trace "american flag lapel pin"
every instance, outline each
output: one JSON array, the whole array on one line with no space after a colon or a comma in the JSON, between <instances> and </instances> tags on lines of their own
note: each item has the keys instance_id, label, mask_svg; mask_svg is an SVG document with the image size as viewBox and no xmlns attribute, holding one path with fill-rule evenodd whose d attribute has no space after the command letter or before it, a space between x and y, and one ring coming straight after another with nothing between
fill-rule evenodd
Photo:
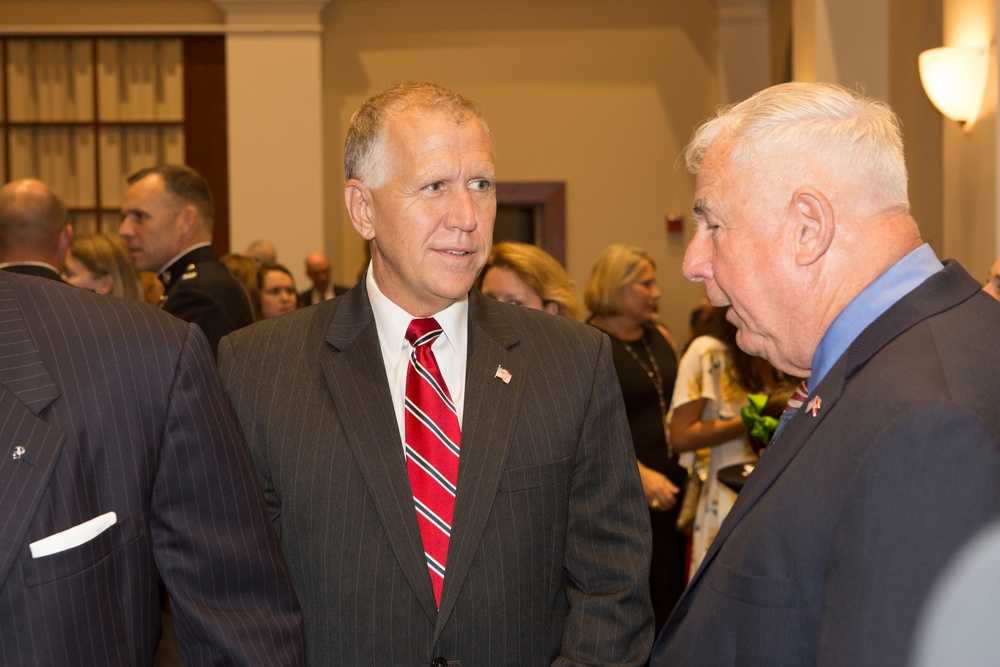
<instances>
[{"instance_id":1,"label":"american flag lapel pin","mask_svg":"<svg viewBox=\"0 0 1000 667\"><path fill-rule=\"evenodd\" d=\"M818 412L821 408L822 403L821 398L817 395L810 401L807 407L807 411L815 418Z\"/></svg>"},{"instance_id":2,"label":"american flag lapel pin","mask_svg":"<svg viewBox=\"0 0 1000 667\"><path fill-rule=\"evenodd\" d=\"M512 376L510 372L498 365L495 375L496 378L500 378L505 384L509 384L512 378Z\"/></svg>"},{"instance_id":3,"label":"american flag lapel pin","mask_svg":"<svg viewBox=\"0 0 1000 667\"><path fill-rule=\"evenodd\" d=\"M33 467L36 466L35 462L27 452L26 448L22 446L15 446L12 455L12 460L17 461L24 461Z\"/></svg>"}]
</instances>

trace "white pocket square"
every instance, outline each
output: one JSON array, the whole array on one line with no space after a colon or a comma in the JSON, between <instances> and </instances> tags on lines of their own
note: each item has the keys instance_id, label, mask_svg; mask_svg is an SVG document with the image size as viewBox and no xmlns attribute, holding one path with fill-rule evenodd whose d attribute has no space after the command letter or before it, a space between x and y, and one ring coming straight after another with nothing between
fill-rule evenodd
<instances>
[{"instance_id":1,"label":"white pocket square","mask_svg":"<svg viewBox=\"0 0 1000 667\"><path fill-rule=\"evenodd\" d=\"M33 558L39 558L61 552L81 545L93 539L116 523L117 517L115 512L108 512L85 522L32 543L29 546Z\"/></svg>"}]
</instances>

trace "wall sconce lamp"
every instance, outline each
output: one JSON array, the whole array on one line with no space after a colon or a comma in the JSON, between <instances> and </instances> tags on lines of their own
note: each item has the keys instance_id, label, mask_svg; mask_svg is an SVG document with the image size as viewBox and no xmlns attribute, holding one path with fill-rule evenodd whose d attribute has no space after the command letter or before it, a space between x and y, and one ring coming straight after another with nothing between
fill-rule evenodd
<instances>
[{"instance_id":1,"label":"wall sconce lamp","mask_svg":"<svg viewBox=\"0 0 1000 667\"><path fill-rule=\"evenodd\" d=\"M924 90L933 104L943 115L964 125L975 120L981 108L987 81L989 62L989 47L960 47L956 46L931 49L921 53L918 60L920 77Z\"/></svg>"}]
</instances>

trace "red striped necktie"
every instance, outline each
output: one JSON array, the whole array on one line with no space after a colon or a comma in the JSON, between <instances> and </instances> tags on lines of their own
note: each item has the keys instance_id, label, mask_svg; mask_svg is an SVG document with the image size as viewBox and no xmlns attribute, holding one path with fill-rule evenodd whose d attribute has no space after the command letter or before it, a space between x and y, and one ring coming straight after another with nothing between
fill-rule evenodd
<instances>
[{"instance_id":1,"label":"red striped necktie","mask_svg":"<svg viewBox=\"0 0 1000 667\"><path fill-rule=\"evenodd\" d=\"M406 339L412 346L405 388L405 449L407 468L426 559L436 600L439 607L449 544L459 464L460 430L457 413L431 347L432 343L443 331L434 318L412 319L406 333Z\"/></svg>"},{"instance_id":2,"label":"red striped necktie","mask_svg":"<svg viewBox=\"0 0 1000 667\"><path fill-rule=\"evenodd\" d=\"M802 405L808 396L808 378L803 380L797 387L787 402L783 412L796 411L801 408Z\"/></svg>"},{"instance_id":3,"label":"red striped necktie","mask_svg":"<svg viewBox=\"0 0 1000 667\"><path fill-rule=\"evenodd\" d=\"M777 425L768 445L762 453L770 450L774 444L779 434L802 406L808 395L808 378L801 381L787 401Z\"/></svg>"}]
</instances>

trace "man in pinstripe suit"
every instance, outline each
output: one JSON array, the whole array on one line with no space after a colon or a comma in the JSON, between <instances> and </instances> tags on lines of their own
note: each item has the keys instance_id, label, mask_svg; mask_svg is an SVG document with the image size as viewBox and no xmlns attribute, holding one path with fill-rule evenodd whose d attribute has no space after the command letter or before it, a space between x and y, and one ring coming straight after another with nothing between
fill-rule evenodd
<instances>
[{"instance_id":1,"label":"man in pinstripe suit","mask_svg":"<svg viewBox=\"0 0 1000 667\"><path fill-rule=\"evenodd\" d=\"M0 272L0 536L0 665L132 667L151 664L160 632L160 579L170 595L182 652L187 665L299 665L303 657L301 617L236 420L219 381L210 350L201 330L147 305L99 295L50 280Z\"/></svg>"},{"instance_id":2,"label":"man in pinstripe suit","mask_svg":"<svg viewBox=\"0 0 1000 667\"><path fill-rule=\"evenodd\" d=\"M219 346L223 378L235 402L303 608L310 664L430 666L638 665L644 663L651 643L652 616L647 587L650 543L648 519L607 336L568 319L492 301L470 289L490 251L496 203L491 140L473 103L447 89L427 84L401 84L370 99L353 118L346 143L346 202L355 229L371 243L372 259L366 278L342 297L231 333ZM433 316L444 331L432 347L461 424L460 454L449 543L439 601L432 585L406 461L403 399L410 346L403 334L411 319Z\"/></svg>"}]
</instances>

